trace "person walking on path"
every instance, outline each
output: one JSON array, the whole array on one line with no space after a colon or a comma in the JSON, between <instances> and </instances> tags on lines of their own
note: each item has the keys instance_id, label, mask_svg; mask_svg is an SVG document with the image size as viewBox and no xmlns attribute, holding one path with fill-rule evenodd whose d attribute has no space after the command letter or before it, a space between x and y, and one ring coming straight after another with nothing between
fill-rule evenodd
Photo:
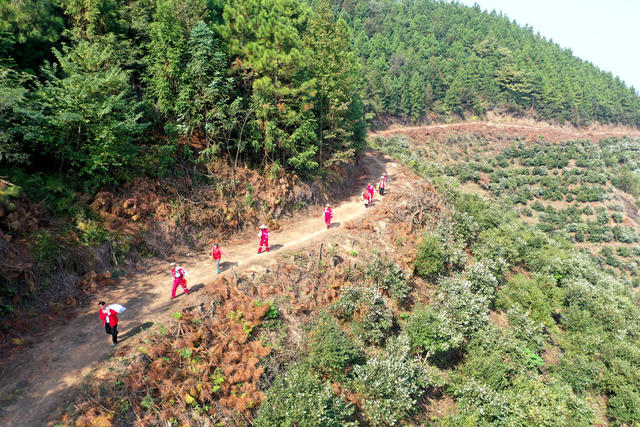
<instances>
[{"instance_id":1,"label":"person walking on path","mask_svg":"<svg viewBox=\"0 0 640 427\"><path fill-rule=\"evenodd\" d=\"M326 204L326 206L324 212L324 219L328 230L330 228L331 218L332 220L333 216L332 210L330 206L330 204Z\"/></svg>"},{"instance_id":2,"label":"person walking on path","mask_svg":"<svg viewBox=\"0 0 640 427\"><path fill-rule=\"evenodd\" d=\"M220 272L220 262L222 254L222 252L220 248L218 243L214 243L211 254L212 258L216 263L217 273L218 275Z\"/></svg>"},{"instance_id":3,"label":"person walking on path","mask_svg":"<svg viewBox=\"0 0 640 427\"><path fill-rule=\"evenodd\" d=\"M363 192L363 196L365 208L368 208L371 201L371 196L368 190L366 188Z\"/></svg>"},{"instance_id":4,"label":"person walking on path","mask_svg":"<svg viewBox=\"0 0 640 427\"><path fill-rule=\"evenodd\" d=\"M260 245L258 251L259 255L262 251L262 247L264 246L266 247L266 251L269 252L270 251L268 239L269 237L268 229L267 229L266 225L262 224L259 228L260 228L259 234L260 240Z\"/></svg>"},{"instance_id":5,"label":"person walking on path","mask_svg":"<svg viewBox=\"0 0 640 427\"><path fill-rule=\"evenodd\" d=\"M374 187L370 182L367 187L367 191L368 191L370 195L370 199L369 201L370 205L373 201L374 199L374 195L375 189Z\"/></svg>"},{"instance_id":6,"label":"person walking on path","mask_svg":"<svg viewBox=\"0 0 640 427\"><path fill-rule=\"evenodd\" d=\"M380 178L378 184L378 190L380 194L380 195L384 195L384 193L386 186L386 176L384 173Z\"/></svg>"},{"instance_id":7,"label":"person walking on path","mask_svg":"<svg viewBox=\"0 0 640 427\"><path fill-rule=\"evenodd\" d=\"M176 297L176 291L178 286L181 286L183 289L185 294L189 295L189 291L187 287L187 282L186 277L189 273L181 267L174 264L172 268L171 272L173 279L172 291L171 296L172 299Z\"/></svg>"},{"instance_id":8,"label":"person walking on path","mask_svg":"<svg viewBox=\"0 0 640 427\"><path fill-rule=\"evenodd\" d=\"M102 322L102 324L105 328L106 333L112 336L112 341L115 346L118 342L117 338L118 332L117 328L118 322L118 313L122 313L126 308L118 304L106 305L105 301L99 301L99 317Z\"/></svg>"}]
</instances>

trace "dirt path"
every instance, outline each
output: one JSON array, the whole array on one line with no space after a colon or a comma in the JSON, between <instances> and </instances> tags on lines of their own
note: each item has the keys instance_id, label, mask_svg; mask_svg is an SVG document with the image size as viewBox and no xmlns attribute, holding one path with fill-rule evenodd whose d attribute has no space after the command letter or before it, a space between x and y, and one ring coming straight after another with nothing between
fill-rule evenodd
<instances>
[{"instance_id":1,"label":"dirt path","mask_svg":"<svg viewBox=\"0 0 640 427\"><path fill-rule=\"evenodd\" d=\"M627 136L640 137L640 129L621 127L611 127L587 128L583 129L571 127L560 127L542 123L535 124L502 123L486 122L462 122L458 123L415 126L392 127L386 130L374 132L371 136L381 136L404 135L417 141L423 141L430 138L446 137L453 133L468 133L481 134L488 137L506 136L511 137L515 136L529 140L536 141L541 136L551 141L560 141L582 139L597 141L610 137L622 137Z\"/></svg>"},{"instance_id":2,"label":"dirt path","mask_svg":"<svg viewBox=\"0 0 640 427\"><path fill-rule=\"evenodd\" d=\"M178 299L170 300L171 279L167 260L149 262L139 273L122 278L118 284L94 296L80 309L77 317L53 332L49 337L25 351L3 362L0 380L0 426L27 426L46 425L53 411L69 404L86 376L113 352L114 348L97 319L97 302L101 300L124 305L128 309L120 317L120 346L128 346L127 341L141 331L168 318L171 314L197 301L204 284L216 278L215 265L206 254L201 253L177 259L179 263L188 270L191 294L187 296L179 289ZM271 253L257 254L257 231L236 245L226 246L222 242L224 270L221 274L235 274L271 262L278 254L323 241L340 241L341 228L346 222L368 214L360 198L363 186L386 172L391 189L403 181L402 176L394 177L395 164L379 155L368 152L360 163L364 173L354 185L351 196L333 208L335 224L327 231L321 216L311 215L300 218L284 226L282 230L270 233Z\"/></svg>"}]
</instances>

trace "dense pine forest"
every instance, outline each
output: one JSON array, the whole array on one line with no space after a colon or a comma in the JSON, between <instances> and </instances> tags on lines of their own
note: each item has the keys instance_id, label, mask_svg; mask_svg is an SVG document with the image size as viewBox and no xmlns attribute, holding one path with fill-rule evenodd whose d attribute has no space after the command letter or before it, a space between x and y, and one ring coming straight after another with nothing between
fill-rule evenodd
<instances>
[{"instance_id":1,"label":"dense pine forest","mask_svg":"<svg viewBox=\"0 0 640 427\"><path fill-rule=\"evenodd\" d=\"M637 90L628 87L619 79L572 55L571 51L561 47L526 27L521 27L507 17L496 13L483 13L478 6L471 8L454 3L425 0L394 1L388 0L366 2L346 0L339 6L353 30L353 45L363 65L366 83L364 88L367 111L383 117L391 116L414 122L447 118L470 114L481 116L491 109L516 114L532 113L539 119L570 123L581 126L596 122L619 123L636 126L640 124L640 101Z\"/></svg>"}]
</instances>

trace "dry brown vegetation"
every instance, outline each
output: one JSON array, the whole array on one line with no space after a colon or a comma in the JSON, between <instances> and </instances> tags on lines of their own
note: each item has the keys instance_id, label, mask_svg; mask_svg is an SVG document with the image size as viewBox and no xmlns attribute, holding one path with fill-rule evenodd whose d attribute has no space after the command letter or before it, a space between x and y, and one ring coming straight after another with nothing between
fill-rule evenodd
<instances>
[{"instance_id":1,"label":"dry brown vegetation","mask_svg":"<svg viewBox=\"0 0 640 427\"><path fill-rule=\"evenodd\" d=\"M378 250L410 272L418 236L416 231L439 216L443 208L442 202L431 185L417 185L410 191L394 191L385 197L385 203L372 208L371 215L345 225L345 232L339 241L280 255L272 264L241 275L222 278L206 286L206 293L198 304L175 315L170 328L160 327L146 337L118 350L111 369L122 372L118 377L123 385L114 385L115 379L97 374L73 410L62 417L62 423L86 426L131 423L138 425L155 425L173 420L182 425L192 425L203 422L221 422L227 425L249 423L263 398L263 391L269 387L278 373L305 351L304 332L319 312L338 299L343 286L363 282L366 263L373 258L373 251ZM362 397L335 384L333 389L358 406ZM416 294L426 295L429 284L410 274L412 286L419 290ZM393 304L396 317L404 310ZM102 380L110 384L106 389L97 386ZM278 318L267 319L275 312Z\"/></svg>"}]
</instances>

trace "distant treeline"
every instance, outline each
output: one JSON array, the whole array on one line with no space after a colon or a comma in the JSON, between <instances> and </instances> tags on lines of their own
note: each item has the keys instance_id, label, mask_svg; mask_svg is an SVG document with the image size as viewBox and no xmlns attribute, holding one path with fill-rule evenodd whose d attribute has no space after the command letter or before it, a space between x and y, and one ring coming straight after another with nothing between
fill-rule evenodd
<instances>
[{"instance_id":1,"label":"distant treeline","mask_svg":"<svg viewBox=\"0 0 640 427\"><path fill-rule=\"evenodd\" d=\"M415 122L424 120L428 116L435 118L468 114L483 115L486 111L495 109L518 114L529 110L541 119L586 125L596 122L640 125L640 99L636 90L628 87L618 78L574 56L572 52L535 33L530 27L522 27L501 14L484 12L478 7L469 7L454 3L430 0L339 0L338 8L353 29L354 47L362 61L366 76L365 97L368 111L383 116L393 116Z\"/></svg>"}]
</instances>

